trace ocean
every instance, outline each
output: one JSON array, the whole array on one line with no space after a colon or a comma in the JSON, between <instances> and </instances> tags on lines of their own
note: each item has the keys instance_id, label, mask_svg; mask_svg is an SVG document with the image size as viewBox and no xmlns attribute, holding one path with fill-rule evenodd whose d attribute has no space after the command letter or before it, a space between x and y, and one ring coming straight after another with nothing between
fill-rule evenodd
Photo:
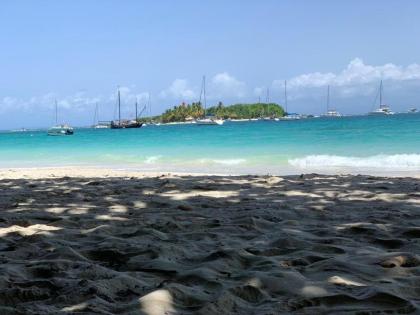
<instances>
[{"instance_id":1,"label":"ocean","mask_svg":"<svg viewBox=\"0 0 420 315\"><path fill-rule=\"evenodd\" d=\"M289 121L273 121L227 122L222 126L176 125L147 126L139 129L127 129L121 130L76 128L74 136L47 136L46 130L19 132L0 132L0 168L52 167L71 166L102 167L148 171L225 174L296 174L313 172L330 173L414 174L420 174L420 114L399 114L389 116L354 116L334 118L317 118Z\"/></svg>"}]
</instances>

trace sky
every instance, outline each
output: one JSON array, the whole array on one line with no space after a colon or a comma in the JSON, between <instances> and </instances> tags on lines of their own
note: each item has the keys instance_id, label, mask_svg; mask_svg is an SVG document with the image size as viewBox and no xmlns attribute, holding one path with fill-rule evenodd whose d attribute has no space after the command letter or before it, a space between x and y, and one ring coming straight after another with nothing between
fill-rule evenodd
<instances>
[{"instance_id":1,"label":"sky","mask_svg":"<svg viewBox=\"0 0 420 315\"><path fill-rule=\"evenodd\" d=\"M326 111L327 85L331 86L330 104L344 114L364 113L373 109L380 80L384 81L384 101L396 111L404 111L411 107L420 107L420 18L420 1L385 1L283 0L200 0L158 0L154 1L130 0L38 0L2 0L0 4L0 115L2 123L0 129L46 127L54 123L54 101L58 101L59 121L81 126L92 124L96 103L101 121L115 118L117 86L121 89L123 117L133 117L135 99L139 102L141 108L150 100L151 108L144 113L155 115L182 102L198 101L202 77L206 76L208 105L221 101L225 104L265 101L269 90L269 101L284 104L284 80L288 81L288 112L319 114Z\"/></svg>"}]
</instances>

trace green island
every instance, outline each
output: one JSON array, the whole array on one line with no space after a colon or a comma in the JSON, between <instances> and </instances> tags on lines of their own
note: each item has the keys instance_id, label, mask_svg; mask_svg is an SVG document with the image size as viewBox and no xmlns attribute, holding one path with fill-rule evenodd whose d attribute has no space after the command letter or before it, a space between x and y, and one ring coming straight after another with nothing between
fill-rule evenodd
<instances>
[{"instance_id":1,"label":"green island","mask_svg":"<svg viewBox=\"0 0 420 315\"><path fill-rule=\"evenodd\" d=\"M164 123L189 121L201 118L205 115L212 116L223 119L252 119L264 117L269 117L273 118L282 117L286 114L283 107L275 103L261 103L239 104L224 106L222 102L220 102L215 106L210 107L205 110L204 109L200 102L193 103L189 104L182 104L166 110L163 114L156 116L139 118L138 120L145 123L156 122Z\"/></svg>"}]
</instances>

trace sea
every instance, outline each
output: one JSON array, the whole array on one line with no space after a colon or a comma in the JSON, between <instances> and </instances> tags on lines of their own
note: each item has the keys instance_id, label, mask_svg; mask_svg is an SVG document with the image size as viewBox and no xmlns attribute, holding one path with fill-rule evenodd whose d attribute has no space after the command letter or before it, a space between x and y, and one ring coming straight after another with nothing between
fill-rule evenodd
<instances>
[{"instance_id":1,"label":"sea","mask_svg":"<svg viewBox=\"0 0 420 315\"><path fill-rule=\"evenodd\" d=\"M226 122L221 126L207 126L191 124L175 125L148 125L139 129L122 129L118 130L104 129L76 128L73 136L47 136L47 130L37 130L21 132L0 132L0 168L81 167L108 168L156 172L167 172L234 175L241 174L277 174L281 175L307 173L348 174L420 175L420 114L397 114L386 116L354 116L331 118L314 118L286 121L266 121Z\"/></svg>"}]
</instances>

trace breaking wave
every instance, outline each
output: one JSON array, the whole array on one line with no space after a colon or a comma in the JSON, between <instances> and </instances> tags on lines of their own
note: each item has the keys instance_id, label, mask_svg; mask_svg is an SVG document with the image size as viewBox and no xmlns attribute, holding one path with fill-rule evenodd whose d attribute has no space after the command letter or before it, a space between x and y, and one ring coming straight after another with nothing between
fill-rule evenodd
<instances>
[{"instance_id":1,"label":"breaking wave","mask_svg":"<svg viewBox=\"0 0 420 315\"><path fill-rule=\"evenodd\" d=\"M289 159L288 163L292 166L300 168L331 168L346 167L355 168L353 167L362 168L370 168L393 169L404 169L408 168L413 169L420 169L420 154L396 154L394 155L379 155L364 157L354 157L331 155L309 155L302 158Z\"/></svg>"},{"instance_id":2,"label":"breaking wave","mask_svg":"<svg viewBox=\"0 0 420 315\"><path fill-rule=\"evenodd\" d=\"M199 162L203 164L211 164L230 165L238 165L243 163L247 161L244 159L201 159Z\"/></svg>"},{"instance_id":3,"label":"breaking wave","mask_svg":"<svg viewBox=\"0 0 420 315\"><path fill-rule=\"evenodd\" d=\"M153 164L157 162L162 156L158 155L159 156L151 156L146 158L144 162L144 163L149 164Z\"/></svg>"}]
</instances>

